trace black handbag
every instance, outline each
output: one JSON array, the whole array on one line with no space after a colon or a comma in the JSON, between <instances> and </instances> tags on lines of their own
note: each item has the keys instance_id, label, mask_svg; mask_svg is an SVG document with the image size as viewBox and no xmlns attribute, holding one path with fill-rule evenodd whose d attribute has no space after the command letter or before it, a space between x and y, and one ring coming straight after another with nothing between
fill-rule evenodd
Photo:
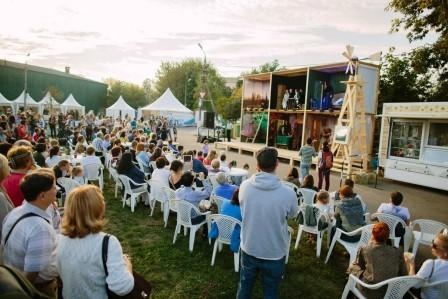
<instances>
[{"instance_id":1,"label":"black handbag","mask_svg":"<svg viewBox=\"0 0 448 299\"><path fill-rule=\"evenodd\" d=\"M126 295L121 296L114 293L110 291L106 282L106 291L109 299L121 298L136 299L140 298L145 299L150 298L152 287L151 283L143 277L134 271L133 272L134 282L134 286L131 292ZM108 247L110 235L106 234L103 239L102 246L102 260L105 273L107 278L108 274L107 265Z\"/></svg>"}]
</instances>

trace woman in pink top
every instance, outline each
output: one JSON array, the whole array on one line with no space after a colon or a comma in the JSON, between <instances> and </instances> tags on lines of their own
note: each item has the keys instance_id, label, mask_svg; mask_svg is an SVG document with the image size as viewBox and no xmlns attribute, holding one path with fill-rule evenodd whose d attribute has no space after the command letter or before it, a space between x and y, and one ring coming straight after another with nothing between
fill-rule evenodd
<instances>
[{"instance_id":1,"label":"woman in pink top","mask_svg":"<svg viewBox=\"0 0 448 299\"><path fill-rule=\"evenodd\" d=\"M4 188L16 208L23 203L24 198L19 186L22 179L28 171L32 169L33 164L32 153L31 149L27 146L16 146L11 148L8 152L7 157L8 158L11 170L10 174L2 183L3 188Z\"/></svg>"}]
</instances>

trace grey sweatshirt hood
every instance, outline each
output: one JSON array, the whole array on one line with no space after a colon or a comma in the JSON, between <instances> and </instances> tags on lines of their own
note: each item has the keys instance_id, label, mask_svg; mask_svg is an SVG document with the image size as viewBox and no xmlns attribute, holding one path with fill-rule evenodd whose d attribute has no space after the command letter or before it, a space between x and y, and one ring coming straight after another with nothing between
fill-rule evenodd
<instances>
[{"instance_id":1,"label":"grey sweatshirt hood","mask_svg":"<svg viewBox=\"0 0 448 299\"><path fill-rule=\"evenodd\" d=\"M277 188L281 185L280 180L276 175L264 172L259 172L255 174L249 179L249 180L252 185L256 188L262 190L272 190Z\"/></svg>"}]
</instances>

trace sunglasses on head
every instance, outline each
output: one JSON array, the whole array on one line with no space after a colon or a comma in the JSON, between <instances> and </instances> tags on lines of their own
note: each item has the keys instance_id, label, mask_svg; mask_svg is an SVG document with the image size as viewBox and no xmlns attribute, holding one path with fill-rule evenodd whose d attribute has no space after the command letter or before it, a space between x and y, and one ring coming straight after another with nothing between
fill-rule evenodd
<instances>
[{"instance_id":1,"label":"sunglasses on head","mask_svg":"<svg viewBox=\"0 0 448 299\"><path fill-rule=\"evenodd\" d=\"M436 250L440 250L439 249L438 245L433 242L435 241L432 241L432 248Z\"/></svg>"}]
</instances>

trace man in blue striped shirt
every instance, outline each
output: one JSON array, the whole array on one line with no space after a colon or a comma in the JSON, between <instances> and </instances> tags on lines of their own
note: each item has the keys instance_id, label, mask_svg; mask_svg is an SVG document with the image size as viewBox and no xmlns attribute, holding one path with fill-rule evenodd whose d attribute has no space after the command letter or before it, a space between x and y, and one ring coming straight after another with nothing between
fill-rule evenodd
<instances>
[{"instance_id":1,"label":"man in blue striped shirt","mask_svg":"<svg viewBox=\"0 0 448 299\"><path fill-rule=\"evenodd\" d=\"M312 140L313 139L309 138L307 139L307 143L306 145L301 147L298 154L301 158L300 168L302 181L305 176L309 174L309 170L312 163L312 158L317 156L317 154L314 148L311 144L312 144Z\"/></svg>"}]
</instances>

